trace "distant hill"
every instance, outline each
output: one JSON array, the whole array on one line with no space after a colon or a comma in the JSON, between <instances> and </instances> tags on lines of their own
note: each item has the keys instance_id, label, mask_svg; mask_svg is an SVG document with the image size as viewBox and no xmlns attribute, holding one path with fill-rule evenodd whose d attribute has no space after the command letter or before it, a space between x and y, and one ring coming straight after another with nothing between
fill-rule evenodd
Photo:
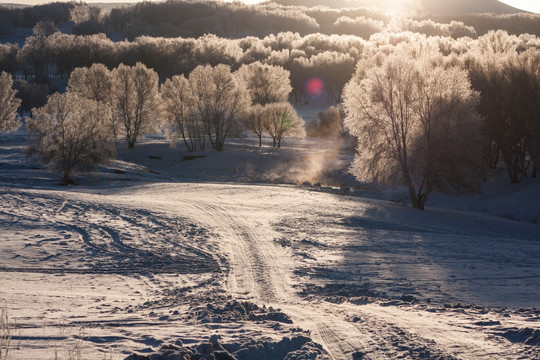
<instances>
[{"instance_id":1,"label":"distant hill","mask_svg":"<svg viewBox=\"0 0 540 360\"><path fill-rule=\"evenodd\" d=\"M96 3L92 2L87 4L94 6L98 6L104 9L107 13L111 11L111 9L112 9L118 6L126 5L130 5L130 3L101 3ZM4 7L20 9L33 6L33 5L14 3L0 3L0 7ZM43 1L44 4L47 1Z\"/></svg>"},{"instance_id":2,"label":"distant hill","mask_svg":"<svg viewBox=\"0 0 540 360\"><path fill-rule=\"evenodd\" d=\"M446 0L401 0L402 5L399 10L406 11L414 11L427 12L437 14L487 13L502 14L521 13L525 11L510 6L495 0L454 0L450 1ZM269 0L272 2L284 5L301 6L311 7L318 6L325 6L331 8L362 7L376 8L384 10L395 10L395 3L391 0ZM129 3L88 3L92 5L103 7L107 13L116 6L127 5ZM12 3L0 4L0 6L22 8L30 6L31 5Z\"/></svg>"},{"instance_id":3,"label":"distant hill","mask_svg":"<svg viewBox=\"0 0 540 360\"><path fill-rule=\"evenodd\" d=\"M453 14L476 13L487 13L502 14L521 13L525 11L510 6L495 0L454 0L450 1L446 0L402 0L401 11L414 11L427 12L437 14ZM371 7L386 10L395 10L395 3L390 0L271 0L279 4L311 7L316 6L326 6L332 8L357 7Z\"/></svg>"},{"instance_id":4,"label":"distant hill","mask_svg":"<svg viewBox=\"0 0 540 360\"><path fill-rule=\"evenodd\" d=\"M33 5L24 4L10 3L9 3L0 3L0 7L17 8L23 8L28 7Z\"/></svg>"}]
</instances>

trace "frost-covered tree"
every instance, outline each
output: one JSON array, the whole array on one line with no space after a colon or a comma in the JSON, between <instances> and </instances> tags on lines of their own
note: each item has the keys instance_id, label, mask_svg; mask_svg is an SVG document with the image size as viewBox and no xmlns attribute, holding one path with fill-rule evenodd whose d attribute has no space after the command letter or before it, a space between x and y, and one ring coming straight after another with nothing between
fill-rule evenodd
<instances>
[{"instance_id":1,"label":"frost-covered tree","mask_svg":"<svg viewBox=\"0 0 540 360\"><path fill-rule=\"evenodd\" d=\"M309 136L316 137L346 137L346 131L344 125L344 120L345 116L342 104L337 106L332 106L325 110L318 113L318 121L313 121L310 125L308 129Z\"/></svg>"},{"instance_id":2,"label":"frost-covered tree","mask_svg":"<svg viewBox=\"0 0 540 360\"><path fill-rule=\"evenodd\" d=\"M148 68L143 63L138 63L132 67L121 64L112 72L113 82L114 110L114 114L122 125L122 129L127 140L129 148L133 148L137 140L138 136L155 128L159 109L158 76L156 72Z\"/></svg>"},{"instance_id":3,"label":"frost-covered tree","mask_svg":"<svg viewBox=\"0 0 540 360\"><path fill-rule=\"evenodd\" d=\"M17 80L13 82L13 86L17 91L17 98L21 99L21 104L18 111L21 117L26 113L30 113L31 109L35 107L40 107L46 104L47 100L47 97L50 93L49 85L45 84L29 83L23 80Z\"/></svg>"},{"instance_id":4,"label":"frost-covered tree","mask_svg":"<svg viewBox=\"0 0 540 360\"><path fill-rule=\"evenodd\" d=\"M88 68L84 67L75 68L71 73L68 81L68 85L71 91L83 97L107 104L111 104L112 100L112 93L113 81L111 73L104 64L97 63Z\"/></svg>"},{"instance_id":5,"label":"frost-covered tree","mask_svg":"<svg viewBox=\"0 0 540 360\"><path fill-rule=\"evenodd\" d=\"M18 60L22 66L26 77L31 77L35 82L47 83L50 77L51 63L51 54L47 42L47 38L43 36L31 36L26 38L25 44L18 54Z\"/></svg>"},{"instance_id":6,"label":"frost-covered tree","mask_svg":"<svg viewBox=\"0 0 540 360\"><path fill-rule=\"evenodd\" d=\"M71 73L68 82L69 89L78 95L85 98L97 101L102 105L112 109L114 104L113 89L114 83L112 73L105 65L97 63L89 67L83 67L75 68ZM118 117L112 117L109 126L115 141L117 141L119 132L121 128L121 124Z\"/></svg>"},{"instance_id":7,"label":"frost-covered tree","mask_svg":"<svg viewBox=\"0 0 540 360\"><path fill-rule=\"evenodd\" d=\"M45 165L54 171L63 175L63 183L68 184L72 182L70 178L75 171L90 171L95 169L96 165L105 163L115 155L115 147L109 132L108 124L111 116L110 108L102 106L99 102L81 97L70 91L63 94L56 93L50 96L46 105L32 110L32 116L26 120L29 133L33 144L28 151L30 155L35 154L39 155Z\"/></svg>"},{"instance_id":8,"label":"frost-covered tree","mask_svg":"<svg viewBox=\"0 0 540 360\"><path fill-rule=\"evenodd\" d=\"M320 76L324 81L324 87L328 98L338 104L343 101L342 96L344 86L351 78L354 73L355 61L349 54L343 54L336 52L324 52L310 58L312 71Z\"/></svg>"},{"instance_id":9,"label":"frost-covered tree","mask_svg":"<svg viewBox=\"0 0 540 360\"><path fill-rule=\"evenodd\" d=\"M224 144L226 138L234 134L240 135L241 131L241 115L243 111L249 103L249 99L240 81L231 72L230 67L222 64L215 67L209 65L199 66L192 71L189 76L190 85L194 102L194 107L196 115L204 127L206 135L210 142L214 150L222 151Z\"/></svg>"},{"instance_id":10,"label":"frost-covered tree","mask_svg":"<svg viewBox=\"0 0 540 360\"><path fill-rule=\"evenodd\" d=\"M33 31L34 35L46 37L60 30L58 28L52 21L40 21L33 27Z\"/></svg>"},{"instance_id":11,"label":"frost-covered tree","mask_svg":"<svg viewBox=\"0 0 540 360\"><path fill-rule=\"evenodd\" d=\"M255 104L247 109L243 115L243 124L246 129L256 134L258 138L259 142L259 147L263 146L262 145L262 136L266 128L264 107L259 104Z\"/></svg>"},{"instance_id":12,"label":"frost-covered tree","mask_svg":"<svg viewBox=\"0 0 540 360\"><path fill-rule=\"evenodd\" d=\"M171 127L170 133L171 139L174 143L177 139L182 138L189 152L199 149L204 150L206 137L201 120L196 115L193 96L189 81L182 75L177 75L165 81L161 87L161 95L164 113Z\"/></svg>"},{"instance_id":13,"label":"frost-covered tree","mask_svg":"<svg viewBox=\"0 0 540 360\"><path fill-rule=\"evenodd\" d=\"M7 133L16 130L20 127L20 122L17 116L17 110L21 103L21 100L15 97L17 91L13 89L13 81L11 75L3 71L0 75L0 134Z\"/></svg>"},{"instance_id":14,"label":"frost-covered tree","mask_svg":"<svg viewBox=\"0 0 540 360\"><path fill-rule=\"evenodd\" d=\"M280 148L282 139L286 136L290 136L305 137L305 132L304 121L300 118L291 104L287 102L280 103L275 103L269 104L264 107L264 112L265 130L269 133L273 140L273 148L277 147Z\"/></svg>"},{"instance_id":15,"label":"frost-covered tree","mask_svg":"<svg viewBox=\"0 0 540 360\"><path fill-rule=\"evenodd\" d=\"M244 82L253 104L259 104L263 106L267 104L287 101L289 95L292 89L290 82L290 72L282 67L263 64L259 62L255 62L248 65L244 65L237 71Z\"/></svg>"},{"instance_id":16,"label":"frost-covered tree","mask_svg":"<svg viewBox=\"0 0 540 360\"><path fill-rule=\"evenodd\" d=\"M80 24L86 22L98 22L102 20L104 11L102 7L96 6L92 6L82 2L75 5L70 11L70 19L76 24Z\"/></svg>"},{"instance_id":17,"label":"frost-covered tree","mask_svg":"<svg viewBox=\"0 0 540 360\"><path fill-rule=\"evenodd\" d=\"M382 31L384 27L384 22L382 21L369 18L362 16L354 18L354 19L346 16L342 16L337 19L333 24L334 32L338 34L347 34L356 35L367 39L374 34Z\"/></svg>"},{"instance_id":18,"label":"frost-covered tree","mask_svg":"<svg viewBox=\"0 0 540 360\"><path fill-rule=\"evenodd\" d=\"M480 120L475 108L478 101L478 94L472 90L466 73L456 68L444 68L431 65L430 59L408 59L398 55L390 55L380 64L367 69L359 68L355 77L347 84L344 97L347 114L345 124L358 139L357 155L350 171L361 181L365 181L407 185L413 208L423 209L431 192L436 189L443 191L465 191L474 189L476 176L481 168L481 152L478 147Z\"/></svg>"}]
</instances>

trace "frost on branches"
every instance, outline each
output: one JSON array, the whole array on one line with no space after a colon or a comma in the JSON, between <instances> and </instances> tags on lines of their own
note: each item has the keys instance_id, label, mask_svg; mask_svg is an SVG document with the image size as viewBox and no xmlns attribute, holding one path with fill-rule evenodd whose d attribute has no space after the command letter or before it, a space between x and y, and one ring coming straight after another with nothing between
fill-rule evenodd
<instances>
[{"instance_id":1,"label":"frost on branches","mask_svg":"<svg viewBox=\"0 0 540 360\"><path fill-rule=\"evenodd\" d=\"M104 163L115 156L114 140L109 134L109 127L111 112L108 107L100 106L99 102L81 97L71 92L61 94L57 93L49 96L46 106L32 109L32 117L27 119L27 127L33 144L29 150L29 154L38 154L45 165L58 173L63 174L63 183L68 184L72 182L70 178L74 171L90 171L95 169L96 165Z\"/></svg>"},{"instance_id":2,"label":"frost on branches","mask_svg":"<svg viewBox=\"0 0 540 360\"><path fill-rule=\"evenodd\" d=\"M305 132L304 121L300 118L291 104L287 102L283 102L281 103L274 103L266 105L263 110L264 123L267 131L270 135L273 141L273 148L280 148L283 137L290 136L305 137Z\"/></svg>"},{"instance_id":3,"label":"frost on branches","mask_svg":"<svg viewBox=\"0 0 540 360\"><path fill-rule=\"evenodd\" d=\"M17 91L12 88L13 82L10 74L3 72L0 75L0 134L7 133L16 130L20 127L20 122L17 116L17 110L21 102L21 100L14 97Z\"/></svg>"},{"instance_id":4,"label":"frost on branches","mask_svg":"<svg viewBox=\"0 0 540 360\"><path fill-rule=\"evenodd\" d=\"M423 209L430 194L434 189L450 192L470 191L475 189L475 177L481 168L482 153L480 148L479 131L481 120L475 109L478 99L478 93L472 90L466 71L455 68L445 68L434 65L435 61L419 58L407 58L401 55L391 55L363 67L359 65L356 75L347 85L345 91L345 105L348 113L346 123L352 134L358 137L358 152L350 171L361 181L407 185L413 208Z\"/></svg>"},{"instance_id":5,"label":"frost on branches","mask_svg":"<svg viewBox=\"0 0 540 360\"><path fill-rule=\"evenodd\" d=\"M222 151L225 140L228 136L240 135L242 130L240 121L242 113L247 106L249 102L243 83L232 73L230 67L226 65L221 64L214 67L208 65L196 67L189 75L189 81L195 116L198 118L203 127L204 131L214 150Z\"/></svg>"},{"instance_id":6,"label":"frost on branches","mask_svg":"<svg viewBox=\"0 0 540 360\"><path fill-rule=\"evenodd\" d=\"M135 66L131 67L121 64L112 72L113 81L114 111L114 115L122 125L123 129L129 148L134 148L138 136L155 129L159 110L158 75L154 70L148 68L143 64L138 62Z\"/></svg>"},{"instance_id":7,"label":"frost on branches","mask_svg":"<svg viewBox=\"0 0 540 360\"><path fill-rule=\"evenodd\" d=\"M114 80L112 76L112 72L108 70L106 66L102 64L96 63L88 68L86 67L75 68L71 73L68 82L69 90L82 97L100 102L100 106L104 106L114 109L114 99L112 91L114 84ZM109 126L116 143L121 127L120 118L114 115Z\"/></svg>"},{"instance_id":8,"label":"frost on branches","mask_svg":"<svg viewBox=\"0 0 540 360\"><path fill-rule=\"evenodd\" d=\"M170 125L169 136L173 144L181 138L184 142L188 151L191 152L198 149L203 150L205 149L206 134L201 120L198 116L194 106L195 101L192 95L191 84L183 75L174 75L171 79L167 79L162 85L160 91L162 102L163 112Z\"/></svg>"}]
</instances>

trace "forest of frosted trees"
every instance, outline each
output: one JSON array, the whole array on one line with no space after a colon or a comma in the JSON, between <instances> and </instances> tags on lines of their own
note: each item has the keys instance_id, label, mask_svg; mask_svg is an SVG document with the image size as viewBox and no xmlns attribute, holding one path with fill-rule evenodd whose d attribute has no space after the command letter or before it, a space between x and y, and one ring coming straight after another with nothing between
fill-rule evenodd
<instances>
[{"instance_id":1,"label":"forest of frosted trees","mask_svg":"<svg viewBox=\"0 0 540 360\"><path fill-rule=\"evenodd\" d=\"M320 124L307 126L308 134L342 136L347 130L358 139L357 155L351 170L360 180L408 185L412 205L421 209L432 191L459 192L475 190L484 170L504 164L511 182L517 183L527 176L535 177L540 160L540 16L524 14L506 15L475 14L452 17L419 15L394 18L376 10L311 8L270 4L254 6L235 3L184 1L169 1L117 7L106 15L102 9L82 3L56 3L21 9L0 8L2 34L17 26L33 27L33 33L23 45L0 43L0 71L12 76L1 84L4 101L13 101L13 87L22 101L18 113L29 116L26 125L34 140L33 151L41 152L43 159L51 157L42 141L44 131L57 132L56 127L39 125L45 114L78 108L69 118L76 124L78 118L96 119L96 127L87 129L95 144L106 143L106 156L86 154L83 160L48 161L68 179L73 169L83 170L114 155L114 142L125 141L133 148L140 134L165 127L172 141L183 141L189 151L203 150L207 143L216 150L222 150L226 139L248 130L257 135L262 146L262 134L268 134L278 148L284 136L305 136L304 125L291 104L311 102L313 94L305 85L313 77L324 83L324 99L331 108L322 114ZM80 110L99 102L107 112L100 115ZM60 24L70 24L71 33L57 31ZM67 95L45 96L58 91ZM14 129L12 111L8 116Z\"/></svg>"}]
</instances>

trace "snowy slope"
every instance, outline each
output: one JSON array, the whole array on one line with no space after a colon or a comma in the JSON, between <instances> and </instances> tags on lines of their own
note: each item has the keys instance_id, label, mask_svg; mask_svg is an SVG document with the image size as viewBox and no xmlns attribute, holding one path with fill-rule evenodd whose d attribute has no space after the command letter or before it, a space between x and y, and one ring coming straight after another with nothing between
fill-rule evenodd
<instances>
[{"instance_id":1,"label":"snowy slope","mask_svg":"<svg viewBox=\"0 0 540 360\"><path fill-rule=\"evenodd\" d=\"M77 186L59 187L57 177L23 156L24 138L20 135L3 136L0 142L0 284L0 298L5 300L12 324L11 356L15 359L54 358L121 359L134 352L150 354L166 344L203 349L213 334L225 351L239 359L313 358L353 359L416 358L463 359L531 359L540 358L540 270L540 225L475 212L455 211L443 205L451 201L441 196L427 212L416 211L400 203L359 196L341 195L332 187L299 185L306 181L337 180L325 170L330 163L338 169L345 167L350 155L343 146L315 143L320 140L286 141L283 150L253 147L254 138L232 141L224 153L204 152L205 157L181 161L186 154L180 147L174 150L160 139L148 139L131 151L120 149L119 160L91 176L76 177ZM389 191L363 186L354 195L387 196ZM314 164L323 164L313 172Z\"/></svg>"}]
</instances>

